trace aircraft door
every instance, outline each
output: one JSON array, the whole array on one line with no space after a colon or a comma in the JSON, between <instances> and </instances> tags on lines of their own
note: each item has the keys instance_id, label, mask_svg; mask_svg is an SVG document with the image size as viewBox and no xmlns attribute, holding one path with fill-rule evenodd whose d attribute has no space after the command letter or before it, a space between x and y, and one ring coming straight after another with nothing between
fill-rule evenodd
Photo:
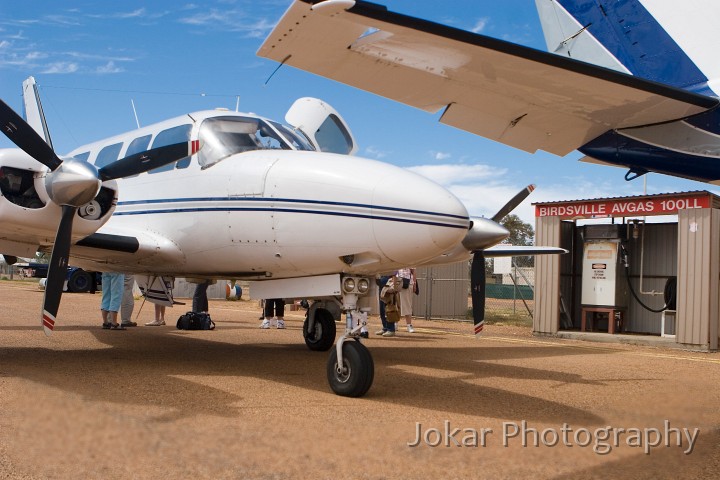
<instances>
[{"instance_id":1,"label":"aircraft door","mask_svg":"<svg viewBox=\"0 0 720 480\"><path fill-rule=\"evenodd\" d=\"M333 107L319 99L308 97L304 97L295 101L285 116L285 120L291 125L304 133L313 144L317 150L325 152L353 155L357 152L358 147L349 128L341 116Z\"/></svg>"}]
</instances>

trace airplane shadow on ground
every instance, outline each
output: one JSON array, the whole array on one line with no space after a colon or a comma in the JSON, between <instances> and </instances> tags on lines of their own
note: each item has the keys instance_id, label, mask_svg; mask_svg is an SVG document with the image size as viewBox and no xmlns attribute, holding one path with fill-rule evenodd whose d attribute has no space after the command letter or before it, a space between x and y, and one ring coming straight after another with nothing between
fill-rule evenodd
<instances>
[{"instance_id":1,"label":"airplane shadow on ground","mask_svg":"<svg viewBox=\"0 0 720 480\"><path fill-rule=\"evenodd\" d=\"M643 452L619 460L604 462L600 465L583 469L564 475L556 476L554 480L594 479L603 480L610 478L630 478L637 480L678 479L676 478L712 479L717 478L720 461L720 429L706 431L701 429L693 450L690 454L683 453L688 447L688 442L684 439L683 447L678 447L673 442L671 447L667 447L663 444L652 448L648 456Z\"/></svg>"},{"instance_id":2,"label":"airplane shadow on ground","mask_svg":"<svg viewBox=\"0 0 720 480\"><path fill-rule=\"evenodd\" d=\"M241 410L235 404L243 399L237 394L179 377L188 376L207 377L212 384L212 377L256 378L333 395L328 386L325 372L329 352L312 352L302 343L289 344L277 343L233 344L202 338L212 332L179 332L165 328L139 335L128 332L115 332L83 327L67 327L68 331L91 331L99 341L111 348L68 350L0 347L0 376L15 376L79 395L90 401L137 405L160 406L173 410L159 419L167 421L200 413L233 418ZM369 400L498 419L517 418L539 422L602 425L603 418L591 412L524 393L478 384L488 379L537 380L601 388L607 381L588 380L577 374L490 363L495 360L597 354L591 350L575 350L552 345L544 346L511 345L491 348L473 347L434 347L435 338L428 338L428 347L390 346L386 343L377 349L368 341L375 363L375 383L365 398ZM432 370L440 370L451 375L433 375ZM142 388L138 388L138 379L143 379ZM416 373L413 368L431 373Z\"/></svg>"}]
</instances>

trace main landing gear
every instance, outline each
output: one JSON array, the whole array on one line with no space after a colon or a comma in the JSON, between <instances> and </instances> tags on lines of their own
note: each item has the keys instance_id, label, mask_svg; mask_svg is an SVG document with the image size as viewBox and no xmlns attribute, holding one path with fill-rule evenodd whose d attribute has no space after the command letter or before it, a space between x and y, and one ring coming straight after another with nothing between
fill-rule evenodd
<instances>
[{"instance_id":1,"label":"main landing gear","mask_svg":"<svg viewBox=\"0 0 720 480\"><path fill-rule=\"evenodd\" d=\"M370 389L374 378L374 363L370 352L360 341L360 330L367 325L367 309L357 309L358 294L354 293L343 293L341 306L336 302L313 305L303 326L303 332L306 344L311 350L320 351L327 351L332 347L336 333L336 327L333 312L339 315L341 311L345 312L346 320L345 332L338 340L331 352L327 364L327 376L330 387L337 395L351 397L361 397Z\"/></svg>"}]
</instances>

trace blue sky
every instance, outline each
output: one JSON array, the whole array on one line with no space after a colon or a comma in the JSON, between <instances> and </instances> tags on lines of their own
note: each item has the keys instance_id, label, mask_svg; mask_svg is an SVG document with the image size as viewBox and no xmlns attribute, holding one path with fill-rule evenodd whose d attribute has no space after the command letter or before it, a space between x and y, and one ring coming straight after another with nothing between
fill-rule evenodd
<instances>
[{"instance_id":1,"label":"blue sky","mask_svg":"<svg viewBox=\"0 0 720 480\"><path fill-rule=\"evenodd\" d=\"M282 67L267 85L263 85L278 64L254 55L265 37L288 6L291 0L211 0L198 3L169 1L137 2L42 1L0 3L0 97L21 113L21 82L31 74L37 79L56 150L62 154L84 144L135 128L131 99L135 102L140 122L144 125L197 110L219 107L235 108L236 96L240 96L240 109L280 120L295 99L306 95L321 98L337 108L349 123L361 148L359 155L414 169L445 185L466 203L471 214L490 216L516 192L531 182L538 186L528 201L516 211L525 221L534 222L530 202L642 194L643 181L624 182L624 170L576 162L582 156L577 151L563 158L544 153L529 154L438 123L436 116L288 67ZM387 0L378 2L395 11L545 50L544 42L533 0L478 1L472 0L419 1L413 0ZM654 174L648 175L648 193L713 189L711 185ZM5 137L1 137L0 149L13 146Z\"/></svg>"}]
</instances>

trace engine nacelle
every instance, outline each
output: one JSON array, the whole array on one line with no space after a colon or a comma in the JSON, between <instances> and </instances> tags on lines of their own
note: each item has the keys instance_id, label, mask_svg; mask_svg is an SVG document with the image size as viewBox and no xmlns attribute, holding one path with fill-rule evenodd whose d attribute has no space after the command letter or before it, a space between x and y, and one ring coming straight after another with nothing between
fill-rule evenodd
<instances>
[{"instance_id":1,"label":"engine nacelle","mask_svg":"<svg viewBox=\"0 0 720 480\"><path fill-rule=\"evenodd\" d=\"M29 251L35 252L39 247L51 245L54 241L61 216L61 207L51 201L45 187L46 168L19 149L0 149L0 222L3 226L0 236L0 253L6 253L10 255L26 256ZM117 182L109 181L104 183L96 197L78 209L77 217L73 223L72 241L75 242L92 234L105 224L112 214L117 203Z\"/></svg>"}]
</instances>

